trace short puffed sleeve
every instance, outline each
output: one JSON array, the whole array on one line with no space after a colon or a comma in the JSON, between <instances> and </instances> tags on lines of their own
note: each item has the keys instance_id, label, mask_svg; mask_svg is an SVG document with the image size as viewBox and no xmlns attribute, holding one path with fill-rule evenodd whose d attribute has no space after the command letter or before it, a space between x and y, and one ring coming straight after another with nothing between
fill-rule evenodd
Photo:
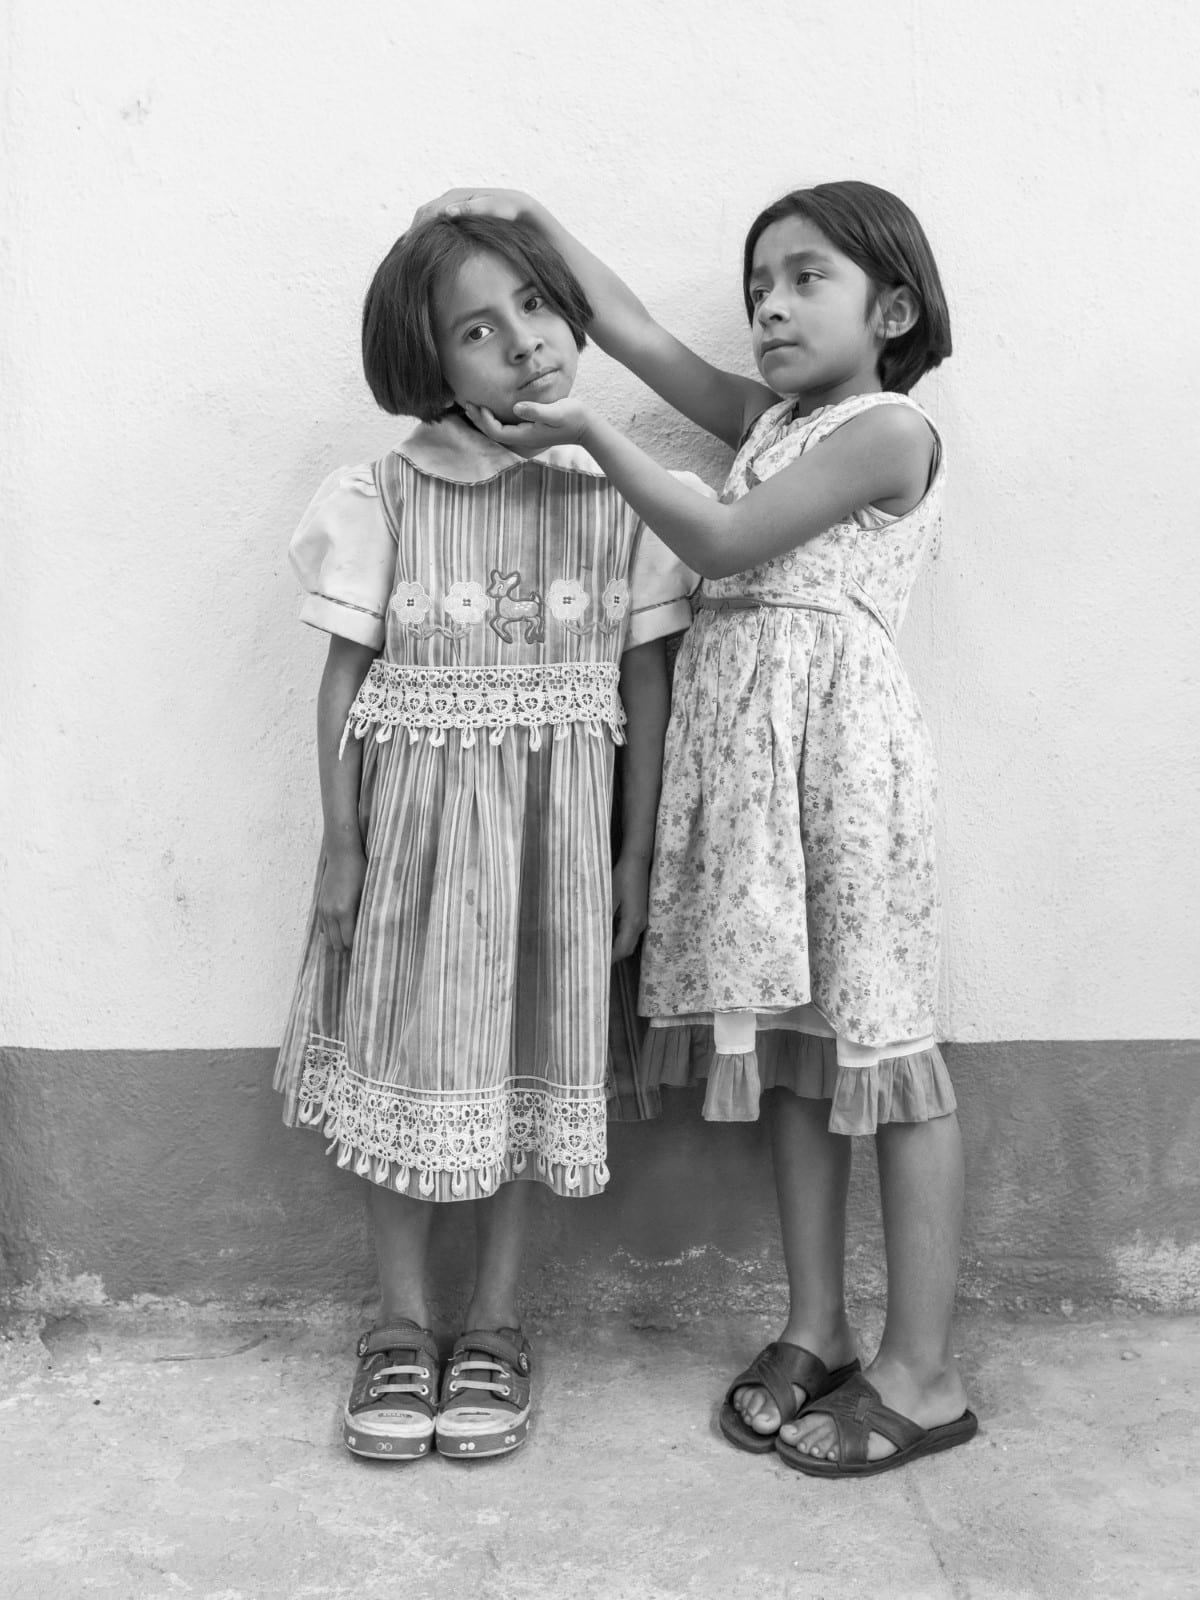
<instances>
[{"instance_id":1,"label":"short puffed sleeve","mask_svg":"<svg viewBox=\"0 0 1200 1600\"><path fill-rule=\"evenodd\" d=\"M692 619L690 599L700 581L698 575L683 563L647 526L642 526L630 572L630 623L624 643L626 649L687 629ZM706 498L716 498L714 491L692 472L672 472L672 476Z\"/></svg>"},{"instance_id":2,"label":"short puffed sleeve","mask_svg":"<svg viewBox=\"0 0 1200 1600\"><path fill-rule=\"evenodd\" d=\"M324 631L378 649L385 639L385 617L394 579L397 552L370 464L339 469L324 481L308 507L289 545L289 561L305 594L300 613L301 620Z\"/></svg>"}]
</instances>

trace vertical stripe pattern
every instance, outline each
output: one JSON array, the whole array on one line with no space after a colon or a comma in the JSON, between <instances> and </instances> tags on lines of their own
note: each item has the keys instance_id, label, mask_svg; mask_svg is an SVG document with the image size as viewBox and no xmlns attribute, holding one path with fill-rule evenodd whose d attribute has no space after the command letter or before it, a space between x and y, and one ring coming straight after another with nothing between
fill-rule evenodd
<instances>
[{"instance_id":1,"label":"vertical stripe pattern","mask_svg":"<svg viewBox=\"0 0 1200 1600\"><path fill-rule=\"evenodd\" d=\"M543 733L511 725L495 740L487 732L366 730L360 810L369 866L352 953L336 957L321 939L313 911L276 1077L288 1122L323 1127L343 1166L410 1194L437 1200L477 1198L513 1178L537 1178L563 1194L596 1194L606 1182L605 1089L612 924L609 832L613 747L609 730L580 720ZM383 659L397 669L530 668L565 662L618 663L629 603L622 593L640 524L604 478L534 462L516 462L482 484L463 484L431 476L394 452L376 468L380 491L398 547Z\"/></svg>"}]
</instances>

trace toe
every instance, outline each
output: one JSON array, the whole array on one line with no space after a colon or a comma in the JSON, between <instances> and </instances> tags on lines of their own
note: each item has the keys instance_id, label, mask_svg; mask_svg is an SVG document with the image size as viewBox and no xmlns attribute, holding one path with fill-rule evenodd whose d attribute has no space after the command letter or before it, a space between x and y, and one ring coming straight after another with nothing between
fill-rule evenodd
<instances>
[{"instance_id":1,"label":"toe","mask_svg":"<svg viewBox=\"0 0 1200 1600\"><path fill-rule=\"evenodd\" d=\"M825 1456L831 1453L836 1454L836 1431L830 1421L819 1414L813 1414L807 1417L802 1417L795 1425L795 1447L802 1452L818 1456Z\"/></svg>"},{"instance_id":2,"label":"toe","mask_svg":"<svg viewBox=\"0 0 1200 1600\"><path fill-rule=\"evenodd\" d=\"M779 1413L771 1398L763 1389L756 1387L745 1387L735 1392L734 1404L746 1425L760 1433L767 1434L777 1431L779 1424Z\"/></svg>"},{"instance_id":3,"label":"toe","mask_svg":"<svg viewBox=\"0 0 1200 1600\"><path fill-rule=\"evenodd\" d=\"M747 1417L749 1423L758 1433L768 1434L777 1432L780 1422L780 1415L773 1401L762 1391L757 1391L757 1403Z\"/></svg>"}]
</instances>

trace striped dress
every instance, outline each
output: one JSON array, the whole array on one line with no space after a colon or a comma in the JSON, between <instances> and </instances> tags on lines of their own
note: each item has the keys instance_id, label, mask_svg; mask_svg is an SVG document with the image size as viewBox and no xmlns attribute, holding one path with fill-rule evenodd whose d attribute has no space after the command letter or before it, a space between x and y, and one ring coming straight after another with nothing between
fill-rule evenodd
<instances>
[{"instance_id":1,"label":"striped dress","mask_svg":"<svg viewBox=\"0 0 1200 1600\"><path fill-rule=\"evenodd\" d=\"M612 923L609 828L614 744L623 740L618 674L623 649L688 626L693 576L655 539L583 452L569 446L525 462L454 418L417 431L378 463L333 474L316 495L291 545L291 560L305 590L304 621L381 650L351 709L346 736L364 740L359 818L369 863L352 951L335 954L319 934L314 906L275 1078L287 1122L323 1129L342 1167L411 1195L434 1200L477 1199L511 1178L537 1178L561 1194L594 1195L606 1184L606 1071Z\"/></svg>"}]
</instances>

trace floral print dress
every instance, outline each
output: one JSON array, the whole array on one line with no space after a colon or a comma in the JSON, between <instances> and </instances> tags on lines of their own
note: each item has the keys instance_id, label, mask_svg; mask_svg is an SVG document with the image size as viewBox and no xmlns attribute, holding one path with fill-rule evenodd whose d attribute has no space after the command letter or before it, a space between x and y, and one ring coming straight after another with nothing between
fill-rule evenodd
<instances>
[{"instance_id":1,"label":"floral print dress","mask_svg":"<svg viewBox=\"0 0 1200 1600\"><path fill-rule=\"evenodd\" d=\"M924 1120L954 1109L953 1089L933 1036L938 973L939 907L934 855L935 769L930 740L894 642L919 564L939 525L944 475L939 441L931 483L918 507L896 519L870 508L759 567L702 585L676 667L639 1009L653 1020L644 1062L649 1088L709 1077L705 1116L724 1121L756 1117L760 1089L781 1084L802 1095L832 1100L830 1128L843 1133L871 1133L879 1122ZM799 418L791 401L769 408L752 427L731 469L722 499L735 501L871 406L914 403L898 393L861 395Z\"/></svg>"},{"instance_id":2,"label":"floral print dress","mask_svg":"<svg viewBox=\"0 0 1200 1600\"><path fill-rule=\"evenodd\" d=\"M568 446L526 462L454 418L418 431L378 463L335 473L317 494L292 542L291 559L306 591L303 620L380 650L351 709L345 737L364 740L360 820L369 865L351 953L335 954L321 937L314 907L275 1079L287 1123L322 1128L343 1167L428 1200L476 1199L512 1178L535 1178L562 1194L596 1194L606 1183L606 1081L612 932L610 810L614 744L623 739L617 671L623 649L687 627L695 578L653 536L583 452Z\"/></svg>"}]
</instances>

